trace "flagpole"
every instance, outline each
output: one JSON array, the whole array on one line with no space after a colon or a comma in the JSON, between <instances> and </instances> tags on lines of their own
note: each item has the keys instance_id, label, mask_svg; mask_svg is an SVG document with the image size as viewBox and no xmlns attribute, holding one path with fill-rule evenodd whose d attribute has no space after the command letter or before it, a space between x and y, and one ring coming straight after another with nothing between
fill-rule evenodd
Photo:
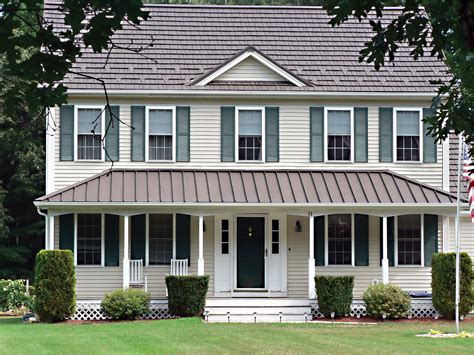
<instances>
[{"instance_id":1,"label":"flagpole","mask_svg":"<svg viewBox=\"0 0 474 355\"><path fill-rule=\"evenodd\" d=\"M460 331L459 317L460 289L460 253L459 249L460 229L460 224L461 202L460 196L461 186L461 179L463 160L463 151L464 153L463 139L461 134L459 134L459 141L458 164L457 197L456 227L455 225L455 245L456 259L455 282L455 310L456 332L459 333Z\"/></svg>"}]
</instances>

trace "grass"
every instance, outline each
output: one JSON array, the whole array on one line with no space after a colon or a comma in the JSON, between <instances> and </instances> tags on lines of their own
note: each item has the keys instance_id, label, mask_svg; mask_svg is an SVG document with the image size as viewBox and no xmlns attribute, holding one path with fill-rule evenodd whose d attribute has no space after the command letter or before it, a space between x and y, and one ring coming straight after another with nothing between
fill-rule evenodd
<instances>
[{"instance_id":1,"label":"grass","mask_svg":"<svg viewBox=\"0 0 474 355\"><path fill-rule=\"evenodd\" d=\"M37 354L50 353L97 354L126 353L291 353L329 353L344 354L407 353L471 353L474 348L474 338L466 339L435 339L414 337L419 333L426 333L432 328L443 331L453 331L454 323L435 323L423 322L401 323L387 323L374 325L302 324L207 324L198 319L81 324L22 324L19 318L0 319L0 353L32 353ZM474 332L474 323L463 323L463 330Z\"/></svg>"}]
</instances>

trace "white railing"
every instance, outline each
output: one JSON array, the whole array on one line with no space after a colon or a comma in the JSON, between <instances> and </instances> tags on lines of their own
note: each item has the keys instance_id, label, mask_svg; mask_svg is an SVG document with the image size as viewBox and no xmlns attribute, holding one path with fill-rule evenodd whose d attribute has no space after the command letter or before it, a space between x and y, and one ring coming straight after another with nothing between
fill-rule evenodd
<instances>
[{"instance_id":1,"label":"white railing","mask_svg":"<svg viewBox=\"0 0 474 355\"><path fill-rule=\"evenodd\" d=\"M173 259L171 260L170 271L170 275L177 276L184 276L189 274L188 271L188 259Z\"/></svg>"},{"instance_id":2,"label":"white railing","mask_svg":"<svg viewBox=\"0 0 474 355\"><path fill-rule=\"evenodd\" d=\"M143 260L139 259L141 260L130 260L130 279L129 284L132 285L143 285L144 283L143 268Z\"/></svg>"}]
</instances>

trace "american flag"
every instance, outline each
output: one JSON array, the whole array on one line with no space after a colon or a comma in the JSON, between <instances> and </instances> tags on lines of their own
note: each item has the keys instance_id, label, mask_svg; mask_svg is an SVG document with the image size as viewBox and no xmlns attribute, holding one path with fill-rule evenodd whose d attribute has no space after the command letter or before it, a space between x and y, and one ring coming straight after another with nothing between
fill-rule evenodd
<instances>
[{"instance_id":1,"label":"american flag","mask_svg":"<svg viewBox=\"0 0 474 355\"><path fill-rule=\"evenodd\" d=\"M463 176L467 181L467 189L469 209L471 218L474 224L474 172L471 158L470 153L470 149L469 145L463 142Z\"/></svg>"}]
</instances>

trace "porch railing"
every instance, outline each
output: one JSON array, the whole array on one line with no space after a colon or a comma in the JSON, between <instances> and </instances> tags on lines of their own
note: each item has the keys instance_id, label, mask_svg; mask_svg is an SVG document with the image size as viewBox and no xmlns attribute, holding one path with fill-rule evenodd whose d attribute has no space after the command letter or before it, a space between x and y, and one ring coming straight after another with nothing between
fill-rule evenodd
<instances>
[{"instance_id":1,"label":"porch railing","mask_svg":"<svg viewBox=\"0 0 474 355\"><path fill-rule=\"evenodd\" d=\"M143 264L143 260L141 259L139 260L130 260L130 282L129 280L130 285L144 285Z\"/></svg>"},{"instance_id":2,"label":"porch railing","mask_svg":"<svg viewBox=\"0 0 474 355\"><path fill-rule=\"evenodd\" d=\"M171 260L170 271L170 275L177 276L185 276L189 274L188 271L188 259L173 259Z\"/></svg>"}]
</instances>

